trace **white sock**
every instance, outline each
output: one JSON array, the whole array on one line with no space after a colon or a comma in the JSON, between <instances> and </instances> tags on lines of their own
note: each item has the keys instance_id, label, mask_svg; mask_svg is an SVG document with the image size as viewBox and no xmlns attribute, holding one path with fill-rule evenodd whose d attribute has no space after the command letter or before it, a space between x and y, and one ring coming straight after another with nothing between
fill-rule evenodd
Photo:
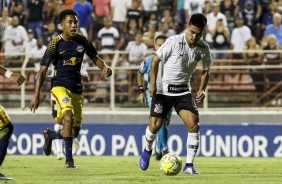
<instances>
[{"instance_id":1,"label":"white sock","mask_svg":"<svg viewBox=\"0 0 282 184\"><path fill-rule=\"evenodd\" d=\"M57 153L59 152L63 152L63 139L56 139L54 140L55 144ZM56 131L60 131L58 130L62 129L62 125L58 124L54 124L54 130Z\"/></svg>"},{"instance_id":2,"label":"white sock","mask_svg":"<svg viewBox=\"0 0 282 184\"><path fill-rule=\"evenodd\" d=\"M199 134L197 133L190 133L188 132L186 148L187 148L187 152L186 163L191 163L191 165L194 161L194 158L197 152L199 145Z\"/></svg>"},{"instance_id":3,"label":"white sock","mask_svg":"<svg viewBox=\"0 0 282 184\"><path fill-rule=\"evenodd\" d=\"M153 134L149 129L149 125L146 129L145 133L146 143L145 148L147 151L151 151L152 150L152 146L154 141L156 138L157 134Z\"/></svg>"}]
</instances>

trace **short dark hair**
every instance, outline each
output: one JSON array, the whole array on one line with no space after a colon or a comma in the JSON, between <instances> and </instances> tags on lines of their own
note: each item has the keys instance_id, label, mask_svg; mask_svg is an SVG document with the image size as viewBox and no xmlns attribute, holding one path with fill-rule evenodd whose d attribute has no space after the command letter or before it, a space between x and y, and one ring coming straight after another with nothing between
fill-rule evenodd
<instances>
[{"instance_id":1,"label":"short dark hair","mask_svg":"<svg viewBox=\"0 0 282 184\"><path fill-rule=\"evenodd\" d=\"M159 35L155 38L155 42L159 39L167 40L165 39L169 38L165 35Z\"/></svg>"},{"instance_id":2,"label":"short dark hair","mask_svg":"<svg viewBox=\"0 0 282 184\"><path fill-rule=\"evenodd\" d=\"M191 18L190 16L189 24L193 25L194 26L201 28L199 29L204 29L206 27L207 23L207 19L205 15L201 13L194 13L196 14L192 14Z\"/></svg>"},{"instance_id":3,"label":"short dark hair","mask_svg":"<svg viewBox=\"0 0 282 184\"><path fill-rule=\"evenodd\" d=\"M59 22L62 23L62 22L66 17L67 15L71 15L78 16L77 12L71 9L66 9L62 11L61 11L59 15Z\"/></svg>"}]
</instances>

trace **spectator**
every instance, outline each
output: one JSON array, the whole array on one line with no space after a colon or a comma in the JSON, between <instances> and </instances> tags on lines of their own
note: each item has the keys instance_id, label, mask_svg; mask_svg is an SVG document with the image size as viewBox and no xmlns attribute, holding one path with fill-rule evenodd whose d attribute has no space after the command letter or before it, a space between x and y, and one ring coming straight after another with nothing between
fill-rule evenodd
<instances>
[{"instance_id":1,"label":"spectator","mask_svg":"<svg viewBox=\"0 0 282 184\"><path fill-rule=\"evenodd\" d=\"M245 52L243 53L243 57L246 61L247 64L257 66L262 64L262 51L260 46L257 42L257 39L253 36L247 40L244 50L250 52ZM253 68L249 69L249 72L256 89L256 90L260 95L263 91L264 93L264 87L265 77L263 74L263 70L255 69L256 68Z\"/></svg>"},{"instance_id":2,"label":"spectator","mask_svg":"<svg viewBox=\"0 0 282 184\"><path fill-rule=\"evenodd\" d=\"M262 16L261 29L263 33L265 29L268 25L273 24L273 20L274 14L278 12L277 10L278 4L277 2L273 0L273 2L272 0L268 6L268 11L264 13L264 14L263 18Z\"/></svg>"},{"instance_id":3,"label":"spectator","mask_svg":"<svg viewBox=\"0 0 282 184\"><path fill-rule=\"evenodd\" d=\"M174 30L169 28L169 23L167 22L162 22L161 25L161 30L157 32L155 36L157 37L159 35L164 35L168 37L175 35L176 33Z\"/></svg>"},{"instance_id":4,"label":"spectator","mask_svg":"<svg viewBox=\"0 0 282 184\"><path fill-rule=\"evenodd\" d=\"M158 25L157 14L154 12L152 12L149 17L149 20L144 23L143 30L145 32L149 30L149 26L153 25L155 28L156 31L158 27Z\"/></svg>"},{"instance_id":5,"label":"spectator","mask_svg":"<svg viewBox=\"0 0 282 184\"><path fill-rule=\"evenodd\" d=\"M27 22L26 21L26 17L27 17L25 9L23 3L21 1L17 1L12 3L10 18L11 17L17 16L19 20L19 25L23 26L25 27Z\"/></svg>"},{"instance_id":6,"label":"spectator","mask_svg":"<svg viewBox=\"0 0 282 184\"><path fill-rule=\"evenodd\" d=\"M269 35L274 34L276 37L280 47L282 48L282 26L281 22L282 18L281 14L277 13L275 13L273 17L273 24L268 25L265 30L264 35Z\"/></svg>"},{"instance_id":7,"label":"spectator","mask_svg":"<svg viewBox=\"0 0 282 184\"><path fill-rule=\"evenodd\" d=\"M161 19L161 22L168 22L169 24L169 28L174 29L172 30L176 30L176 26L177 27L175 22L176 22L172 16L171 15L170 11L168 9L164 9L166 10L163 10L163 15Z\"/></svg>"},{"instance_id":8,"label":"spectator","mask_svg":"<svg viewBox=\"0 0 282 184\"><path fill-rule=\"evenodd\" d=\"M145 43L149 50L154 50L154 42L156 31L155 24L149 24L149 27L148 31L143 33L143 42Z\"/></svg>"},{"instance_id":9,"label":"spectator","mask_svg":"<svg viewBox=\"0 0 282 184\"><path fill-rule=\"evenodd\" d=\"M143 23L147 22L149 19L152 13L156 13L157 11L157 6L158 0L142 0L142 4L141 7L142 5L143 15ZM157 15L156 16L157 18Z\"/></svg>"},{"instance_id":10,"label":"spectator","mask_svg":"<svg viewBox=\"0 0 282 184\"><path fill-rule=\"evenodd\" d=\"M56 30L55 24L52 22L48 24L47 27L47 31L46 29L43 33L43 39L44 45L46 45L59 34Z\"/></svg>"},{"instance_id":11,"label":"spectator","mask_svg":"<svg viewBox=\"0 0 282 184\"><path fill-rule=\"evenodd\" d=\"M112 51L116 49L120 35L118 29L112 26L112 20L110 17L106 17L103 19L104 23L104 27L98 32L99 46L98 46L101 51Z\"/></svg>"},{"instance_id":12,"label":"spectator","mask_svg":"<svg viewBox=\"0 0 282 184\"><path fill-rule=\"evenodd\" d=\"M8 26L4 32L4 35L2 41L3 41L2 44L1 52L4 52L7 57L10 58L18 58L18 55L22 53L24 49L23 46L24 40L25 42L28 38L27 33L24 27L20 25L19 24L19 19L17 16L13 16L15 17L12 17L12 21L10 26ZM12 65L14 64L12 63L11 63Z\"/></svg>"},{"instance_id":13,"label":"spectator","mask_svg":"<svg viewBox=\"0 0 282 184\"><path fill-rule=\"evenodd\" d=\"M132 41L134 41L135 38L134 38L137 31L138 31L136 23L136 21L132 19L130 20L129 21L128 26L126 30L123 34L123 35L120 40L120 42L118 46L118 49L124 50L129 42Z\"/></svg>"},{"instance_id":14,"label":"spectator","mask_svg":"<svg viewBox=\"0 0 282 184\"><path fill-rule=\"evenodd\" d=\"M233 0L223 0L225 1L221 1L220 6L220 12L224 14L226 16L227 24L227 25L229 29L229 31L233 30L235 26L234 19L234 17L238 16L239 11L239 7L238 5L233 3Z\"/></svg>"},{"instance_id":15,"label":"spectator","mask_svg":"<svg viewBox=\"0 0 282 184\"><path fill-rule=\"evenodd\" d=\"M212 6L210 0L205 0L204 3L202 11L203 14L207 16L207 13L208 15L211 11L212 7L210 6Z\"/></svg>"},{"instance_id":16,"label":"spectator","mask_svg":"<svg viewBox=\"0 0 282 184\"><path fill-rule=\"evenodd\" d=\"M60 12L64 10L66 8L62 0L55 0L55 1L54 5L52 9L53 23L54 23L56 28L56 33L57 31L60 35L63 31L63 30L61 26L61 24L59 20L59 16Z\"/></svg>"},{"instance_id":17,"label":"spectator","mask_svg":"<svg viewBox=\"0 0 282 184\"><path fill-rule=\"evenodd\" d=\"M44 0L32 0L28 1L28 8L27 6L28 13L27 20L28 25L28 29L32 29L33 32L36 39L42 39L43 37L43 33L42 35L43 29L43 10Z\"/></svg>"},{"instance_id":18,"label":"spectator","mask_svg":"<svg viewBox=\"0 0 282 184\"><path fill-rule=\"evenodd\" d=\"M79 26L86 29L88 32L91 21L92 16L93 18L93 9L91 3L90 3L86 0L77 0L77 1L74 5L73 9L78 13Z\"/></svg>"},{"instance_id":19,"label":"spectator","mask_svg":"<svg viewBox=\"0 0 282 184\"><path fill-rule=\"evenodd\" d=\"M140 29L143 27L143 15L142 11L138 9L140 4L139 5L139 0L132 0L132 5L127 11L127 16L126 14L127 20L127 25L128 27L128 23L131 19L132 20L136 21L137 28Z\"/></svg>"},{"instance_id":20,"label":"spectator","mask_svg":"<svg viewBox=\"0 0 282 184\"><path fill-rule=\"evenodd\" d=\"M36 46L37 48L37 41L34 37L34 33L33 33L32 29L28 29L27 34L28 32L28 40L24 41L24 48L25 54L27 54L31 52L31 50L35 48Z\"/></svg>"},{"instance_id":21,"label":"spectator","mask_svg":"<svg viewBox=\"0 0 282 184\"><path fill-rule=\"evenodd\" d=\"M224 26L223 21L222 19L218 19L216 25L215 29L210 32L213 40L213 48L218 51L223 50L228 50L230 46L229 43L230 38L230 34L229 30L227 26ZM213 58L218 59L225 59L227 58L227 54L225 53L215 53L213 56Z\"/></svg>"},{"instance_id":22,"label":"spectator","mask_svg":"<svg viewBox=\"0 0 282 184\"><path fill-rule=\"evenodd\" d=\"M139 66L144 59L146 55L147 51L147 46L143 43L142 38L142 32L138 31L135 35L135 40L128 43L128 44L125 50L129 52L128 57L128 61L131 66Z\"/></svg>"},{"instance_id":23,"label":"spectator","mask_svg":"<svg viewBox=\"0 0 282 184\"><path fill-rule=\"evenodd\" d=\"M74 6L76 2L76 0L64 0L66 9L73 9Z\"/></svg>"},{"instance_id":24,"label":"spectator","mask_svg":"<svg viewBox=\"0 0 282 184\"><path fill-rule=\"evenodd\" d=\"M125 27L126 17L127 10L131 5L131 0L111 0L111 15L113 22L113 26L117 28L121 34L125 31Z\"/></svg>"},{"instance_id":25,"label":"spectator","mask_svg":"<svg viewBox=\"0 0 282 184\"><path fill-rule=\"evenodd\" d=\"M106 17L110 16L110 6L111 0L92 0L92 3L94 8L95 16L93 30L94 28L94 38L96 38L98 32L103 26L103 19Z\"/></svg>"},{"instance_id":26,"label":"spectator","mask_svg":"<svg viewBox=\"0 0 282 184\"><path fill-rule=\"evenodd\" d=\"M251 36L251 31L249 27L245 26L244 23L243 17L239 16L236 19L235 17L235 22L236 28L232 30L231 35L231 50L235 51L236 53L233 54L233 59L242 59L242 54L239 52L242 52L246 44L247 40L249 40L250 39L252 35Z\"/></svg>"},{"instance_id":27,"label":"spectator","mask_svg":"<svg viewBox=\"0 0 282 184\"><path fill-rule=\"evenodd\" d=\"M247 1L245 4L243 11L241 13L244 20L244 24L250 28L252 35L257 35L257 28L258 18L255 11L254 10L254 3L251 1Z\"/></svg>"},{"instance_id":28,"label":"spectator","mask_svg":"<svg viewBox=\"0 0 282 184\"><path fill-rule=\"evenodd\" d=\"M40 69L40 62L47 48L43 43L43 40L42 39L38 39L36 42L35 48L34 46L29 52L31 61L32 60L33 60L35 69L35 73L38 73Z\"/></svg>"},{"instance_id":29,"label":"spectator","mask_svg":"<svg viewBox=\"0 0 282 184\"><path fill-rule=\"evenodd\" d=\"M9 26L11 22L11 18L9 16L8 8L6 7L2 9L2 17L0 17L0 41L2 40L4 33L5 29ZM0 42L0 49L2 46L2 42Z\"/></svg>"},{"instance_id":30,"label":"spectator","mask_svg":"<svg viewBox=\"0 0 282 184\"><path fill-rule=\"evenodd\" d=\"M176 11L176 0L158 0L158 20L160 20L162 16L163 10L164 10L168 9L171 13L172 16L174 16Z\"/></svg>"},{"instance_id":31,"label":"spectator","mask_svg":"<svg viewBox=\"0 0 282 184\"><path fill-rule=\"evenodd\" d=\"M184 5L186 20L189 20L191 15L195 13L202 13L203 8L205 1L206 0L185 0Z\"/></svg>"},{"instance_id":32,"label":"spectator","mask_svg":"<svg viewBox=\"0 0 282 184\"><path fill-rule=\"evenodd\" d=\"M226 17L223 13L220 12L220 8L218 3L214 3L213 6L213 11L206 16L207 18L207 33L205 39L205 40L209 45L212 49L213 47L213 42L210 32L215 29L217 20L222 19L224 27L225 26L227 26L227 22Z\"/></svg>"},{"instance_id":33,"label":"spectator","mask_svg":"<svg viewBox=\"0 0 282 184\"><path fill-rule=\"evenodd\" d=\"M177 23L177 33L182 32L185 28L186 22L186 18L184 6L185 0L177 0L177 17L176 15L177 19L176 17Z\"/></svg>"},{"instance_id":34,"label":"spectator","mask_svg":"<svg viewBox=\"0 0 282 184\"><path fill-rule=\"evenodd\" d=\"M275 35L273 34L269 34L265 39L265 41L261 49L265 51L264 54L263 60L265 64L270 65L280 65L281 63L281 54L278 50L282 49L281 48ZM276 83L281 81L282 77L281 73L281 69L272 69L267 71L271 72L267 74L267 78L271 86L275 85ZM281 89L278 89L277 92L281 92ZM269 51L271 52L266 52ZM277 51L277 54L276 52Z\"/></svg>"},{"instance_id":35,"label":"spectator","mask_svg":"<svg viewBox=\"0 0 282 184\"><path fill-rule=\"evenodd\" d=\"M251 12L252 11L254 12L256 16L256 20L258 20L262 13L262 8L261 3L260 1L262 0L239 0L238 2L239 8L239 12L243 12L245 8L245 7L250 5L252 8Z\"/></svg>"}]
</instances>

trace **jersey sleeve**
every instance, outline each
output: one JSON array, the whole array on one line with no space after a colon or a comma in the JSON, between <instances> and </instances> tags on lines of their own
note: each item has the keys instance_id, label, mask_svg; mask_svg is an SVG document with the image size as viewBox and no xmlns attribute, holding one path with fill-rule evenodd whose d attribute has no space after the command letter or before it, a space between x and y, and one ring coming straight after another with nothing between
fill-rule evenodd
<instances>
[{"instance_id":1,"label":"jersey sleeve","mask_svg":"<svg viewBox=\"0 0 282 184\"><path fill-rule=\"evenodd\" d=\"M83 37L85 45L85 50L87 55L88 55L90 59L96 58L98 54L97 50L95 48L91 42L85 37Z\"/></svg>"},{"instance_id":2,"label":"jersey sleeve","mask_svg":"<svg viewBox=\"0 0 282 184\"><path fill-rule=\"evenodd\" d=\"M202 64L202 69L205 70L209 70L211 66L212 58L210 51L210 49L207 43L206 45L203 53Z\"/></svg>"},{"instance_id":3,"label":"jersey sleeve","mask_svg":"<svg viewBox=\"0 0 282 184\"><path fill-rule=\"evenodd\" d=\"M45 66L49 67L50 63L55 59L55 57L57 50L57 43L59 42L60 38L58 35L57 37L56 37L52 40L50 41L44 54L40 64L44 66Z\"/></svg>"},{"instance_id":4,"label":"jersey sleeve","mask_svg":"<svg viewBox=\"0 0 282 184\"><path fill-rule=\"evenodd\" d=\"M146 73L148 73L149 67L149 66L151 62L149 62L149 58L147 56L141 64L139 70L139 72L143 75Z\"/></svg>"},{"instance_id":5,"label":"jersey sleeve","mask_svg":"<svg viewBox=\"0 0 282 184\"><path fill-rule=\"evenodd\" d=\"M161 60L166 61L166 57L167 58L171 55L173 51L174 46L173 42L174 43L172 38L170 38L172 37L168 38L162 46L158 49L156 53L159 57Z\"/></svg>"}]
</instances>

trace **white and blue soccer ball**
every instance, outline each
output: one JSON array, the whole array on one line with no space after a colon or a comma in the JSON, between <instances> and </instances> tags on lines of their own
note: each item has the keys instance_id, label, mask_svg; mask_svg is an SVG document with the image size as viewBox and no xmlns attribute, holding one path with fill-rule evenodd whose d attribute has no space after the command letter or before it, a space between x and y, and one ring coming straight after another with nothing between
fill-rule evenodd
<instances>
[{"instance_id":1,"label":"white and blue soccer ball","mask_svg":"<svg viewBox=\"0 0 282 184\"><path fill-rule=\"evenodd\" d=\"M162 157L160 161L160 170L166 175L176 175L181 171L182 167L182 163L181 158L177 155L173 153L168 153Z\"/></svg>"}]
</instances>

